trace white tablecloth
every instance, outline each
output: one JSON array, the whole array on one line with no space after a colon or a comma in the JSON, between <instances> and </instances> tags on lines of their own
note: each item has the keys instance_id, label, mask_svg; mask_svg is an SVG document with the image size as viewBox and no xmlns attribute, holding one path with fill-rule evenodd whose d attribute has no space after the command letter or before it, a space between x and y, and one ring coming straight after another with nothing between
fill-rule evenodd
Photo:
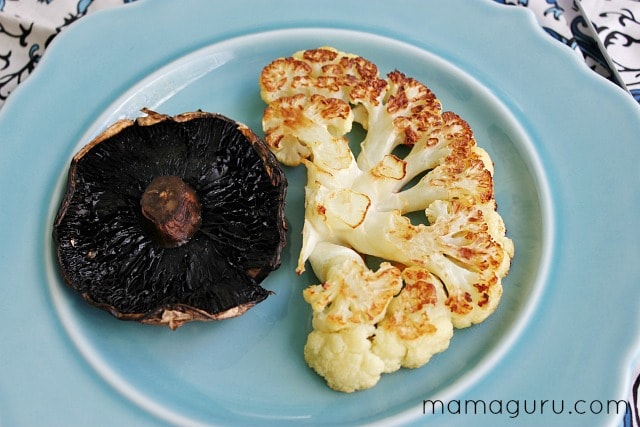
<instances>
[{"instance_id":1,"label":"white tablecloth","mask_svg":"<svg viewBox=\"0 0 640 427\"><path fill-rule=\"evenodd\" d=\"M528 8L533 11L542 27L556 40L569 46L584 59L586 66L610 80L620 79L622 84L636 100L640 103L640 0L582 0L580 7L571 0L494 0L500 3ZM38 63L53 38L83 16L101 9L121 6L134 0L0 0L0 108L18 85L27 79ZM640 381L640 365L632 382L629 400L632 411L628 413L623 422L624 427L640 427L638 408ZM608 58L598 55L598 44L606 49ZM590 31L595 35L596 39L590 39Z\"/></svg>"}]
</instances>

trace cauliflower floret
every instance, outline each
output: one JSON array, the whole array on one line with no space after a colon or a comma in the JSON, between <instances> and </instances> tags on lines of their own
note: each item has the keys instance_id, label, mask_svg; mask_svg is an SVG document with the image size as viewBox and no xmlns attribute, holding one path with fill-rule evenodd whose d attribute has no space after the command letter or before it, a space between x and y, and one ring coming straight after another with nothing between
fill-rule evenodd
<instances>
[{"instance_id":1,"label":"cauliflower floret","mask_svg":"<svg viewBox=\"0 0 640 427\"><path fill-rule=\"evenodd\" d=\"M355 99L351 101L357 104L355 116L359 119L361 124L367 131L367 135L361 144L361 152L357 159L359 167L363 170L372 168L386 155L390 153L399 145L412 145L424 138L433 126L439 125L441 121L441 104L434 94L425 86L414 79L407 77L397 70L388 74L387 79L388 83L387 90L382 97L383 102L371 102L367 99ZM366 110L365 114L360 110Z\"/></svg>"},{"instance_id":2,"label":"cauliflower floret","mask_svg":"<svg viewBox=\"0 0 640 427\"><path fill-rule=\"evenodd\" d=\"M396 70L381 78L375 65L363 58L328 47L298 52L288 58L279 59L265 67L260 78L261 96L268 105L262 121L266 140L278 159L288 165L304 164L307 169L303 239L296 272L303 273L307 260L322 283L304 290L305 299L312 306L314 331L308 336L314 350L305 352L306 361L338 389L362 389L364 384L353 379L355 374L340 367L327 367L333 356L334 339L346 345L345 336L361 338L359 344L373 340L373 354L367 345L362 357L368 360L377 355L386 373L404 367L420 367L434 354L446 349L454 327L460 328L481 322L495 310L502 294L502 278L507 275L515 248L496 209L493 184L494 168L488 153L477 145L469 124L454 113L441 110L441 103L428 87ZM356 158L350 150L348 135L355 121L367 132ZM361 257L370 255L385 260L376 272L369 269ZM424 211L424 222L414 224L405 214ZM355 352L344 348L351 358ZM344 385L355 380L353 387Z\"/></svg>"},{"instance_id":3,"label":"cauliflower floret","mask_svg":"<svg viewBox=\"0 0 640 427\"><path fill-rule=\"evenodd\" d=\"M307 364L326 380L328 385L334 390L348 392L370 388L377 384L385 367L385 362L371 351L371 343L370 338L375 331L375 327L371 325L358 325L335 332L315 330L310 333L304 348L304 357Z\"/></svg>"},{"instance_id":4,"label":"cauliflower floret","mask_svg":"<svg viewBox=\"0 0 640 427\"><path fill-rule=\"evenodd\" d=\"M304 299L311 305L313 312L313 325L316 330L336 331L359 324L373 325L382 319L393 296L399 292L402 286L401 274L400 270L388 263L382 263L376 273L369 269L362 258L353 250L342 246L325 243L320 243L312 254L311 261L316 275L323 283L308 287L303 291Z\"/></svg>"},{"instance_id":5,"label":"cauliflower floret","mask_svg":"<svg viewBox=\"0 0 640 427\"><path fill-rule=\"evenodd\" d=\"M451 313L443 303L446 297L442 283L428 271L422 268L410 267L404 270L402 274L405 284L403 291L392 300L383 320L377 324L372 350L377 355L385 362L385 373L393 372L401 367L416 368L426 364L434 354L441 352L447 349L453 333L453 326L451 320Z\"/></svg>"},{"instance_id":6,"label":"cauliflower floret","mask_svg":"<svg viewBox=\"0 0 640 427\"><path fill-rule=\"evenodd\" d=\"M486 152L477 146L469 125L456 114L446 111L442 116L442 123L433 126L429 137L416 142L407 156L402 160L406 171L397 184L381 201L381 210L400 209L403 213L423 210L435 200L444 200L465 199L467 203L474 204L487 203L493 199L493 184L492 169L488 169L485 162ZM412 180L421 174L424 174L416 184L407 189L402 190Z\"/></svg>"},{"instance_id":7,"label":"cauliflower floret","mask_svg":"<svg viewBox=\"0 0 640 427\"><path fill-rule=\"evenodd\" d=\"M431 224L423 229L428 229L430 233L417 233L419 242L414 247L426 253L422 264L442 281L446 289L448 297L445 303L451 310L454 327L461 328L482 322L496 309L502 294L501 278L508 272L503 269L508 265L509 255L500 244L492 238L482 210L475 207L462 204L456 201L448 202L439 200L432 203L426 210L427 217Z\"/></svg>"},{"instance_id":8,"label":"cauliflower floret","mask_svg":"<svg viewBox=\"0 0 640 427\"><path fill-rule=\"evenodd\" d=\"M351 130L353 119L353 114L348 104L334 98L325 98L319 95L313 95L309 98L302 94L298 94L293 96L280 98L272 102L267 108L263 116L262 124L266 134L265 139L279 161L288 166L297 166L305 159L315 155L312 159L320 162L327 161L331 163L331 168L340 169L342 165L351 164L352 154L348 146L348 140L343 136Z\"/></svg>"},{"instance_id":9,"label":"cauliflower floret","mask_svg":"<svg viewBox=\"0 0 640 427\"><path fill-rule=\"evenodd\" d=\"M340 52L330 47L295 52L291 57L277 59L263 69L260 78L261 97L265 102L270 103L280 98L299 94L303 94L309 97L313 95L322 95L323 97L340 99L348 103L350 99L365 100L369 103L379 103L387 84L385 80L381 79L376 65L364 58L351 54Z\"/></svg>"}]
</instances>

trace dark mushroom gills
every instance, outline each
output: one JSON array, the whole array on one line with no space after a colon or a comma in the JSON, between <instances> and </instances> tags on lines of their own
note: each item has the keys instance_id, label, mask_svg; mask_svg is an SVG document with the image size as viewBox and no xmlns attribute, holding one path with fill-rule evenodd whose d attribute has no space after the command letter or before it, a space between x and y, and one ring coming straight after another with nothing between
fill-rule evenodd
<instances>
[{"instance_id":1,"label":"dark mushroom gills","mask_svg":"<svg viewBox=\"0 0 640 427\"><path fill-rule=\"evenodd\" d=\"M287 184L284 174L263 141L247 127L219 114L200 112L187 113L172 117L145 110L147 116L115 123L78 152L72 159L68 175L67 189L54 223L53 233L60 272L66 283L81 294L84 299L121 319L153 324L165 324L174 329L189 321L221 319L238 316L268 297L271 292L260 284L269 274L280 266L282 249L286 240L284 207Z\"/></svg>"}]
</instances>

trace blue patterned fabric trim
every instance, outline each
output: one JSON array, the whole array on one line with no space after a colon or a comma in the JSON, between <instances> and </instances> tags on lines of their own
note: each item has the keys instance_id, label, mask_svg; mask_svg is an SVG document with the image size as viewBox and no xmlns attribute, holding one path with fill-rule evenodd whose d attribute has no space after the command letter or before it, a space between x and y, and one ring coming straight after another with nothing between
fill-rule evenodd
<instances>
[{"instance_id":1,"label":"blue patterned fabric trim","mask_svg":"<svg viewBox=\"0 0 640 427\"><path fill-rule=\"evenodd\" d=\"M640 0L609 0L605 1L593 0L493 0L502 4L527 7L534 12L540 24L553 38L570 47L580 54L590 68L630 92L636 101L640 102Z\"/></svg>"},{"instance_id":2,"label":"blue patterned fabric trim","mask_svg":"<svg viewBox=\"0 0 640 427\"><path fill-rule=\"evenodd\" d=\"M0 108L15 87L25 80L34 69L51 41L55 36L79 19L92 11L122 5L135 0L36 0L0 0Z\"/></svg>"}]
</instances>

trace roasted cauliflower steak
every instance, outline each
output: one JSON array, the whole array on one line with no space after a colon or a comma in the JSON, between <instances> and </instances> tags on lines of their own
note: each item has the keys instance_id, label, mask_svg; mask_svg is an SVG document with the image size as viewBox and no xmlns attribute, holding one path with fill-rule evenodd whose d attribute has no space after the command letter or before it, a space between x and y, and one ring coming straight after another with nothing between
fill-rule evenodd
<instances>
[{"instance_id":1,"label":"roasted cauliflower steak","mask_svg":"<svg viewBox=\"0 0 640 427\"><path fill-rule=\"evenodd\" d=\"M496 310L502 294L502 280L508 273L514 249L494 199L493 164L488 153L478 146L470 125L455 113L442 110L441 102L427 86L395 69L382 78L376 65L362 57L327 47L296 52L292 56L276 59L264 68L260 77L261 96L267 105L262 119L267 144L280 162L291 167L303 164L307 170L303 240L296 271L301 274L309 263L320 282L302 291L311 308L313 329L303 352L308 365L325 378L332 389L349 392L374 386L382 373L393 372L401 367L418 368L448 347L454 328L464 328L483 321ZM349 135L355 123L367 132L359 147L351 149ZM410 219L422 211L422 221ZM374 266L371 259L383 260Z\"/></svg>"}]
</instances>

